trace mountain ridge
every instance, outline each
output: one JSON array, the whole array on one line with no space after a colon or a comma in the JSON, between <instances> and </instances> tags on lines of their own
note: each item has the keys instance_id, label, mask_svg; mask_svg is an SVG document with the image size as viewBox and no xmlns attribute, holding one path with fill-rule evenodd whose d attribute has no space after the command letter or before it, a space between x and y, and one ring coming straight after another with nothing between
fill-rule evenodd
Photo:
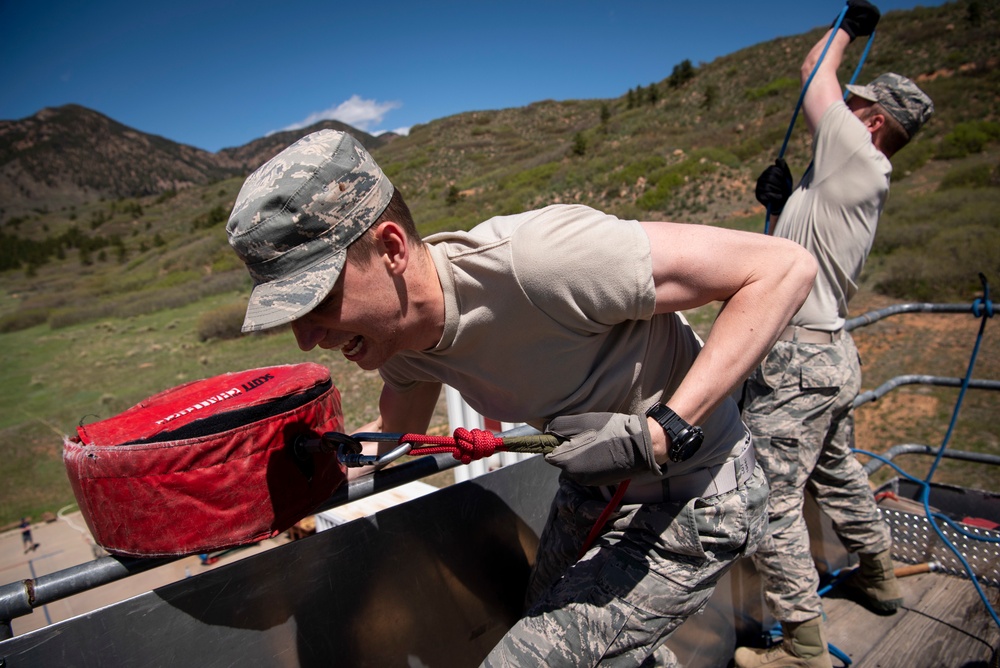
<instances>
[{"instance_id":1,"label":"mountain ridge","mask_svg":"<svg viewBox=\"0 0 1000 668\"><path fill-rule=\"evenodd\" d=\"M185 188L205 185L238 175L245 175L303 135L323 129L348 131L371 151L396 137L390 133L377 137L337 121L321 121L301 130L272 133L237 147L224 148L214 153L127 126L95 110L76 104L67 104L57 107L47 107L26 118L14 121L0 121L0 200L3 204L1 215L8 217L24 214L42 201L58 206L80 205L89 200L100 198L120 199L159 195Z\"/></svg>"}]
</instances>

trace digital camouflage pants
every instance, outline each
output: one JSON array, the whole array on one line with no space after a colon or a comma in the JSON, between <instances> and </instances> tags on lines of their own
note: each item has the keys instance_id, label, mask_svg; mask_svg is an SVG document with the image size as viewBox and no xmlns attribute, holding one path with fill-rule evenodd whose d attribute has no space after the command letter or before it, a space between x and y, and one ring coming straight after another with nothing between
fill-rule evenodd
<instances>
[{"instance_id":1,"label":"digital camouflage pants","mask_svg":"<svg viewBox=\"0 0 1000 668\"><path fill-rule=\"evenodd\" d=\"M756 457L767 475L770 488L768 531L752 560L763 579L766 605L777 620L791 622L806 621L822 613L822 604L817 592L819 577L810 552L809 537L803 513L804 494L808 491L833 524L836 533L850 552L876 553L891 548L891 534L876 505L868 479L852 451L854 444L853 402L860 388L860 359L851 336L844 332L838 341L827 345L779 341L746 384L743 418L753 434Z\"/></svg>"},{"instance_id":2,"label":"digital camouflage pants","mask_svg":"<svg viewBox=\"0 0 1000 668\"><path fill-rule=\"evenodd\" d=\"M677 666L676 657L663 644L685 619L703 609L719 580L737 559L752 552L765 531L767 486L762 470L758 466L751 477L734 491L709 498L675 503L625 505L610 517L602 534L579 562L576 555L608 501L594 491L563 478L538 548L538 558L526 600L535 602L486 659L483 666L545 666L549 668L601 666Z\"/></svg>"}]
</instances>

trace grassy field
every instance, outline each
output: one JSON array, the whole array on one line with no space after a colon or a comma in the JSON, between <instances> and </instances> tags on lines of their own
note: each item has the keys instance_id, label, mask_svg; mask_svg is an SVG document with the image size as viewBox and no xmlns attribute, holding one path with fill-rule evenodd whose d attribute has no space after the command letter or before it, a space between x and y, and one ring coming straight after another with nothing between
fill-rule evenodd
<instances>
[{"instance_id":1,"label":"grassy field","mask_svg":"<svg viewBox=\"0 0 1000 668\"><path fill-rule=\"evenodd\" d=\"M198 322L203 313L230 304L242 304L243 294L231 293L214 296L180 308L124 319L109 319L52 330L46 325L0 335L0 361L5 371L5 382L0 385L0 474L6 482L0 497L0 526L27 514L37 517L44 511L54 511L73 500L61 459L62 435L74 435L77 425L113 416L152 394L188 381L255 367L311 361L329 366L335 384L341 392L347 426L359 426L375 417L378 387L376 376L347 363L338 353L303 354L298 350L290 330L268 335L242 337L238 339L198 341Z\"/></svg>"}]
</instances>

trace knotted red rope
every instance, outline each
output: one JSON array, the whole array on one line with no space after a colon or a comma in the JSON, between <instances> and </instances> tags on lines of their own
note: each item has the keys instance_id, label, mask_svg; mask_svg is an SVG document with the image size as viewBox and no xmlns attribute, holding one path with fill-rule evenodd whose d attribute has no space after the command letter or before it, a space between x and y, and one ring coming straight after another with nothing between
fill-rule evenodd
<instances>
[{"instance_id":1,"label":"knotted red rope","mask_svg":"<svg viewBox=\"0 0 1000 668\"><path fill-rule=\"evenodd\" d=\"M496 452L505 450L504 440L488 430L457 428L453 437L405 433L400 439L400 443L412 443L414 447L410 454L424 455L429 454L450 453L464 464L492 455Z\"/></svg>"}]
</instances>

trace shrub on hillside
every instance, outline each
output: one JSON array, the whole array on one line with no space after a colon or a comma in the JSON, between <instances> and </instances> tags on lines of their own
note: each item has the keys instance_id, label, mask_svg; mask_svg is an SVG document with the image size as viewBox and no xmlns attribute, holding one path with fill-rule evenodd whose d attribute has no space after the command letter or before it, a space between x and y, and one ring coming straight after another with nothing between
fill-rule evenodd
<instances>
[{"instance_id":1,"label":"shrub on hillside","mask_svg":"<svg viewBox=\"0 0 1000 668\"><path fill-rule=\"evenodd\" d=\"M549 162L536 167L520 171L500 181L498 185L499 189L514 190L519 190L529 188L536 188L547 184L552 177L560 168L560 164L556 162Z\"/></svg>"},{"instance_id":2,"label":"shrub on hillside","mask_svg":"<svg viewBox=\"0 0 1000 668\"><path fill-rule=\"evenodd\" d=\"M197 335L199 340L203 342L213 339L218 339L222 340L239 338L242 334L241 329L246 312L246 303L241 303L230 304L214 310L205 312L199 317L197 325Z\"/></svg>"},{"instance_id":3,"label":"shrub on hillside","mask_svg":"<svg viewBox=\"0 0 1000 668\"><path fill-rule=\"evenodd\" d=\"M690 159L700 161L704 159L710 162L714 162L728 167L735 168L740 166L741 160L733 153L723 148L711 147L697 149L691 153Z\"/></svg>"},{"instance_id":4,"label":"shrub on hillside","mask_svg":"<svg viewBox=\"0 0 1000 668\"><path fill-rule=\"evenodd\" d=\"M3 316L0 320L0 333L8 333L27 329L45 323L49 317L49 311L46 309L27 309Z\"/></svg>"},{"instance_id":5,"label":"shrub on hillside","mask_svg":"<svg viewBox=\"0 0 1000 668\"><path fill-rule=\"evenodd\" d=\"M780 77L763 86L747 90L745 94L748 100L753 101L768 97L776 96L787 90L796 90L800 88L801 84L799 79L791 77Z\"/></svg>"},{"instance_id":6,"label":"shrub on hillside","mask_svg":"<svg viewBox=\"0 0 1000 668\"><path fill-rule=\"evenodd\" d=\"M978 164L974 165L965 165L951 168L943 178L937 189L944 190L963 187L976 188L990 187L996 179L996 170L987 164Z\"/></svg>"},{"instance_id":7,"label":"shrub on hillside","mask_svg":"<svg viewBox=\"0 0 1000 668\"><path fill-rule=\"evenodd\" d=\"M717 170L717 165L692 156L683 162L666 168L651 176L651 181L655 186L646 190L636 201L637 206L647 211L664 208L680 188L690 181Z\"/></svg>"},{"instance_id":8,"label":"shrub on hillside","mask_svg":"<svg viewBox=\"0 0 1000 668\"><path fill-rule=\"evenodd\" d=\"M609 182L617 184L623 184L627 186L634 186L641 176L643 178L648 178L650 174L665 167L667 163L665 159L659 155L653 155L635 161L627 165L619 171L611 173L608 178Z\"/></svg>"},{"instance_id":9,"label":"shrub on hillside","mask_svg":"<svg viewBox=\"0 0 1000 668\"><path fill-rule=\"evenodd\" d=\"M196 231L202 229L209 229L218 226L228 220L229 214L229 210L221 205L217 205L208 212L201 214L194 219L191 226L191 231Z\"/></svg>"},{"instance_id":10,"label":"shrub on hillside","mask_svg":"<svg viewBox=\"0 0 1000 668\"><path fill-rule=\"evenodd\" d=\"M972 121L957 124L949 133L942 138L935 157L939 159L954 159L981 152L988 142L1000 139L1000 123L991 121Z\"/></svg>"},{"instance_id":11,"label":"shrub on hillside","mask_svg":"<svg viewBox=\"0 0 1000 668\"><path fill-rule=\"evenodd\" d=\"M881 220L872 251L871 281L876 290L894 298L937 302L970 299L979 289L978 273L982 272L993 282L1000 276L1000 225L995 214L1000 204L1000 189L994 187L974 188L954 186L907 198L890 198Z\"/></svg>"},{"instance_id":12,"label":"shrub on hillside","mask_svg":"<svg viewBox=\"0 0 1000 668\"><path fill-rule=\"evenodd\" d=\"M89 321L114 317L114 305L109 303L91 304L83 306L71 306L52 311L49 318L49 327L54 330L68 327Z\"/></svg>"},{"instance_id":13,"label":"shrub on hillside","mask_svg":"<svg viewBox=\"0 0 1000 668\"><path fill-rule=\"evenodd\" d=\"M765 151L764 143L758 137L750 137L744 141L731 147L732 152L741 162L753 157Z\"/></svg>"},{"instance_id":14,"label":"shrub on hillside","mask_svg":"<svg viewBox=\"0 0 1000 668\"><path fill-rule=\"evenodd\" d=\"M1000 256L996 249L1000 248L1000 229L986 225L968 225L963 227L942 230L929 244L932 251L928 253L914 247L902 249L888 256L882 276L875 287L884 294L900 299L934 302L971 299L982 292L978 275L980 271L988 277L1000 276Z\"/></svg>"},{"instance_id":15,"label":"shrub on hillside","mask_svg":"<svg viewBox=\"0 0 1000 668\"><path fill-rule=\"evenodd\" d=\"M935 150L934 146L927 141L922 143L911 143L895 154L892 158L893 171L892 176L893 181L899 181L916 171L930 160L934 154Z\"/></svg>"}]
</instances>

